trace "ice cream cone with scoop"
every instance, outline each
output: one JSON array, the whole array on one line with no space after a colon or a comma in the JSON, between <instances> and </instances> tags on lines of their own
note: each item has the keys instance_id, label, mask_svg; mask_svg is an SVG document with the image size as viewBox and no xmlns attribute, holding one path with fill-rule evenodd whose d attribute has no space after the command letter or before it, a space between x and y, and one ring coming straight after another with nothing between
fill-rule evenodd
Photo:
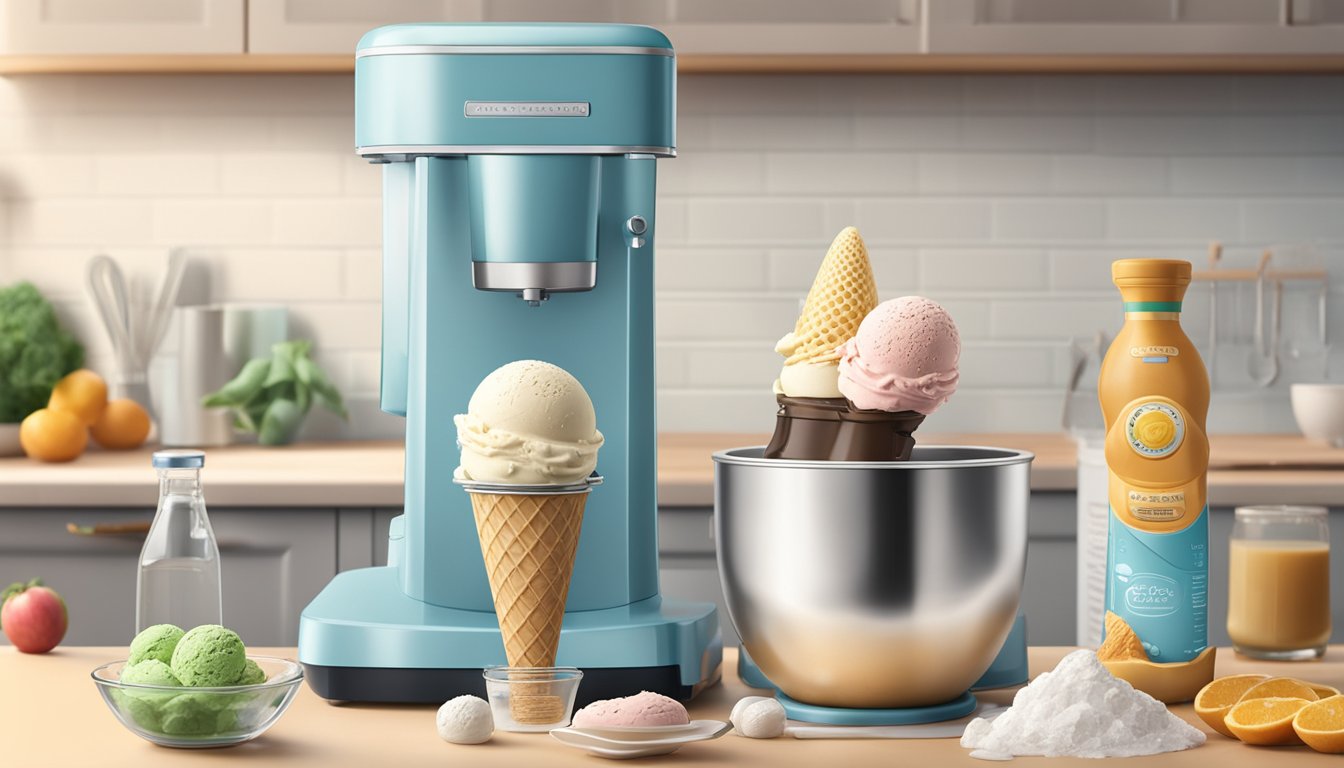
<instances>
[{"instance_id":1,"label":"ice cream cone with scoop","mask_svg":"<svg viewBox=\"0 0 1344 768\"><path fill-rule=\"evenodd\" d=\"M775 350L787 358L774 387L779 407L775 432L764 453L765 458L865 461L897 461L909 459L914 446L913 431L952 395L957 385L960 341L954 321L938 303L921 297L903 297L879 304L867 252L856 228L843 229L829 248L794 330L781 339Z\"/></svg>"},{"instance_id":2,"label":"ice cream cone with scoop","mask_svg":"<svg viewBox=\"0 0 1344 768\"><path fill-rule=\"evenodd\" d=\"M600 478L593 476L598 451L603 442L591 400L579 381L559 367L539 360L511 362L488 375L475 390L466 413L455 417L462 461L454 477L469 493L509 668L509 709L516 723L538 725L559 723L568 717L566 696L554 691L545 670L554 667L587 495Z\"/></svg>"}]
</instances>

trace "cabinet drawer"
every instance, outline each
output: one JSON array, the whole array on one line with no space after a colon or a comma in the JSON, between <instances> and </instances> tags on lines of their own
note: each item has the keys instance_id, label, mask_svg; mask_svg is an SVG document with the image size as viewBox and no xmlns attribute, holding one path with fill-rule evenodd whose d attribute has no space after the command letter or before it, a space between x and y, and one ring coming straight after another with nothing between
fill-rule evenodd
<instances>
[{"instance_id":1,"label":"cabinet drawer","mask_svg":"<svg viewBox=\"0 0 1344 768\"><path fill-rule=\"evenodd\" d=\"M241 53L244 49L244 0L6 0L0 7L0 54L94 54Z\"/></svg>"},{"instance_id":2,"label":"cabinet drawer","mask_svg":"<svg viewBox=\"0 0 1344 768\"><path fill-rule=\"evenodd\" d=\"M151 520L153 512L136 510L45 510L0 510L0 580L3 584L39 576L64 596L71 617L65 644L124 646L134 634L138 558L143 541L142 535L79 536L66 532L66 522L86 524ZM221 551L225 623L252 645L296 645L299 612L336 573L336 513L331 510L223 510L210 510L210 517Z\"/></svg>"}]
</instances>

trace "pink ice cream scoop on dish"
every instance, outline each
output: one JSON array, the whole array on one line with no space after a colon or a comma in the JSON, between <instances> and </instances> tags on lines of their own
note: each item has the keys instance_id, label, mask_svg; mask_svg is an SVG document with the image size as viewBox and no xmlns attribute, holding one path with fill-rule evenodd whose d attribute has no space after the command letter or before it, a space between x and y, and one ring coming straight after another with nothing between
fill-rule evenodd
<instances>
[{"instance_id":1,"label":"pink ice cream scoop on dish","mask_svg":"<svg viewBox=\"0 0 1344 768\"><path fill-rule=\"evenodd\" d=\"M629 697L598 701L592 703L576 712L572 720L572 726L578 728L609 727L642 727L684 725L690 722L686 708L678 701L660 694L644 691Z\"/></svg>"},{"instance_id":2,"label":"pink ice cream scoop on dish","mask_svg":"<svg viewBox=\"0 0 1344 768\"><path fill-rule=\"evenodd\" d=\"M959 333L951 317L941 305L924 297L908 296L882 302L863 319L855 336L840 348L838 388L857 410L914 411L928 416L950 398L957 386L960 345Z\"/></svg>"}]
</instances>

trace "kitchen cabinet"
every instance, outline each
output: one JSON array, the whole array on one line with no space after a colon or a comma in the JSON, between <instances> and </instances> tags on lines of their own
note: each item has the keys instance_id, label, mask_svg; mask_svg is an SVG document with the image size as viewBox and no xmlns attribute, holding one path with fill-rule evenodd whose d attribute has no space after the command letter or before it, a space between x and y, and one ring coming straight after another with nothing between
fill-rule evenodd
<instances>
[{"instance_id":1,"label":"kitchen cabinet","mask_svg":"<svg viewBox=\"0 0 1344 768\"><path fill-rule=\"evenodd\" d=\"M124 522L151 518L153 513L122 510L0 509L0 582L6 583L40 576L66 599L71 623L64 643L75 645L125 645L134 634L137 568L143 535L80 536L66 532L66 523ZM225 622L252 645L294 645L297 641L299 612L336 573L337 513L333 510L212 509L209 514L221 552Z\"/></svg>"},{"instance_id":2,"label":"kitchen cabinet","mask_svg":"<svg viewBox=\"0 0 1344 768\"><path fill-rule=\"evenodd\" d=\"M237 54L244 51L244 0L45 0L5 0L0 9L0 54Z\"/></svg>"},{"instance_id":3,"label":"kitchen cabinet","mask_svg":"<svg viewBox=\"0 0 1344 768\"><path fill-rule=\"evenodd\" d=\"M927 53L991 55L1287 55L1336 54L1344 52L1344 0L1081 0L940 0L928 3Z\"/></svg>"},{"instance_id":4,"label":"kitchen cabinet","mask_svg":"<svg viewBox=\"0 0 1344 768\"><path fill-rule=\"evenodd\" d=\"M350 54L363 33L378 25L408 22L459 21L517 22L528 21L636 23L656 26L667 34L680 54L886 54L919 52L919 0L834 0L825 4L804 0L756 0L729 2L714 0L568 0L561 4L548 0L384 0L378 4L358 0L248 0L248 50L255 53Z\"/></svg>"},{"instance_id":5,"label":"kitchen cabinet","mask_svg":"<svg viewBox=\"0 0 1344 768\"><path fill-rule=\"evenodd\" d=\"M361 36L373 28L390 24L412 22L475 22L484 20L483 5L487 0L381 0L374 4L367 0L248 0L247 29L247 50L252 53L277 53L300 54L327 53L352 55Z\"/></svg>"}]
</instances>

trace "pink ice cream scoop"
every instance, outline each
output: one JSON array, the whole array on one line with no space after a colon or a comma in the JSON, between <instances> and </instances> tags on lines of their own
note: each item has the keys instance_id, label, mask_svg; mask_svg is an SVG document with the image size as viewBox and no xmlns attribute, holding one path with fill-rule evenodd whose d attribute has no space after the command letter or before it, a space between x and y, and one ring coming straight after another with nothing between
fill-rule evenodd
<instances>
[{"instance_id":1,"label":"pink ice cream scoop","mask_svg":"<svg viewBox=\"0 0 1344 768\"><path fill-rule=\"evenodd\" d=\"M690 722L686 708L676 700L659 694L644 691L632 696L594 702L576 712L572 720L573 727L638 727L684 725Z\"/></svg>"},{"instance_id":2,"label":"pink ice cream scoop","mask_svg":"<svg viewBox=\"0 0 1344 768\"><path fill-rule=\"evenodd\" d=\"M960 339L955 323L941 305L924 297L908 296L882 302L863 319L855 336L840 348L838 388L857 410L914 411L927 415L932 413L950 398L957 386Z\"/></svg>"}]
</instances>

